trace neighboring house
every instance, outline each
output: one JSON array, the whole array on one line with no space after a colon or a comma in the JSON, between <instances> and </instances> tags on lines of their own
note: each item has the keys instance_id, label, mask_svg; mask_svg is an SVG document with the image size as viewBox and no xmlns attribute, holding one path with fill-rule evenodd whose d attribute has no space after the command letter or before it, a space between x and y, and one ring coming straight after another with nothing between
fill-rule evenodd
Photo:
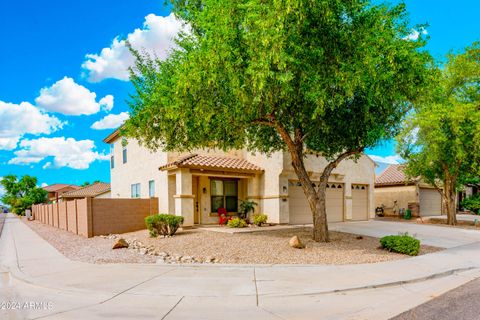
<instances>
[{"instance_id":1,"label":"neighboring house","mask_svg":"<svg viewBox=\"0 0 480 320\"><path fill-rule=\"evenodd\" d=\"M308 203L292 167L290 154L282 152L275 152L269 156L259 153L253 154L240 149L227 152L211 150L200 150L190 153L164 152L152 152L141 146L134 140L126 140L120 136L118 129L103 140L111 145L111 190L112 198L138 198L159 197L159 212L185 216L184 226L191 226L195 224L211 224L218 223L217 209L224 208L232 215L236 213L241 200L254 200L258 205L254 211L268 214L269 222L287 224L312 224L312 217ZM344 161L333 171L328 186L326 203L329 222L355 220L367 220L374 217L374 163L368 156L362 155L356 162L352 160ZM318 181L321 173L327 162L323 157L310 153L305 161L306 167L313 181Z\"/></svg>"},{"instance_id":2,"label":"neighboring house","mask_svg":"<svg viewBox=\"0 0 480 320\"><path fill-rule=\"evenodd\" d=\"M88 197L97 198L111 198L110 185L109 183L98 182L91 185L72 191L62 194L62 199L65 200L79 199Z\"/></svg>"},{"instance_id":3,"label":"neighboring house","mask_svg":"<svg viewBox=\"0 0 480 320\"><path fill-rule=\"evenodd\" d=\"M430 185L425 183L420 179L407 179L404 173L404 165L390 165L376 178L375 185L375 207L384 207L384 211L386 215L393 215L396 209L398 215L398 209L404 209L411 208L413 216L428 216L441 215L443 212L442 207L442 198L441 194L437 189ZM396 201L397 205L395 209L395 202Z\"/></svg>"},{"instance_id":4,"label":"neighboring house","mask_svg":"<svg viewBox=\"0 0 480 320\"><path fill-rule=\"evenodd\" d=\"M480 184L472 183L470 183L463 186L462 190L457 193L457 210L462 211L465 209L462 206L462 201L466 198L480 193Z\"/></svg>"},{"instance_id":5,"label":"neighboring house","mask_svg":"<svg viewBox=\"0 0 480 320\"><path fill-rule=\"evenodd\" d=\"M64 193L80 189L81 187L76 185L66 184L53 184L48 186L42 187L42 188L48 192L48 201L51 202L58 202L58 201Z\"/></svg>"}]
</instances>

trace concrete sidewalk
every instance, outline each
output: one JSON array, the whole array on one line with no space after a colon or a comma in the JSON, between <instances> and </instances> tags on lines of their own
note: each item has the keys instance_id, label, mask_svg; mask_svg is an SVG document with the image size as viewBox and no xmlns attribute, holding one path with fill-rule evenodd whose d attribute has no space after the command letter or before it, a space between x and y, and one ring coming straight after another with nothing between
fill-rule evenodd
<instances>
[{"instance_id":1,"label":"concrete sidewalk","mask_svg":"<svg viewBox=\"0 0 480 320\"><path fill-rule=\"evenodd\" d=\"M21 318L72 319L82 318L91 319L103 318L124 319L154 318L167 319L303 319L387 319L480 276L480 243L472 243L432 254L402 260L376 264L331 266L318 265L294 266L230 266L206 265L190 266L120 264L94 265L68 260L18 219L9 214L0 241L0 301L42 301L51 303L51 308L40 310L0 310L0 318L15 316Z\"/></svg>"}]
</instances>

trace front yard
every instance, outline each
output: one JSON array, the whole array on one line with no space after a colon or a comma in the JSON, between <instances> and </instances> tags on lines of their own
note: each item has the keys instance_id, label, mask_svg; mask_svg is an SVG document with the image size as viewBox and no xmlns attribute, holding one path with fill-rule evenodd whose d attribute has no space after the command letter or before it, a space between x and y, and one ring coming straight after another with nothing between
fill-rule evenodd
<instances>
[{"instance_id":1,"label":"front yard","mask_svg":"<svg viewBox=\"0 0 480 320\"><path fill-rule=\"evenodd\" d=\"M163 257L167 257L164 263L213 263L236 264L348 264L371 263L407 258L408 256L379 249L379 242L377 238L338 232L331 232L331 243L315 243L311 238L311 227L305 227L290 229L266 231L261 231L253 233L229 234L196 229L178 231L174 237L168 238L151 238L146 230L106 237L100 236L87 239L59 229L34 221L27 221L23 219L25 223L58 250L70 259L93 263L154 263L158 260L163 263ZM296 234L307 247L304 249L294 249L289 246L289 239ZM112 246L120 236L130 243L130 248L111 250ZM424 254L441 250L434 247L422 246L420 254Z\"/></svg>"}]
</instances>

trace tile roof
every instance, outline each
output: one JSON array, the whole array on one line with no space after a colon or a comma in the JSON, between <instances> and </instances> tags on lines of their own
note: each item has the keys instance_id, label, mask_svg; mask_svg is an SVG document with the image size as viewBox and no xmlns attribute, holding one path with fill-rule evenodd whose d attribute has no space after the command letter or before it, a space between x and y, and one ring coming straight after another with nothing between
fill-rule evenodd
<instances>
[{"instance_id":1,"label":"tile roof","mask_svg":"<svg viewBox=\"0 0 480 320\"><path fill-rule=\"evenodd\" d=\"M400 185L411 184L416 181L413 179L408 180L405 175L404 170L404 165L398 164L390 165L376 178L375 184L376 186L389 185Z\"/></svg>"},{"instance_id":2,"label":"tile roof","mask_svg":"<svg viewBox=\"0 0 480 320\"><path fill-rule=\"evenodd\" d=\"M180 168L208 169L212 170L235 171L258 173L263 172L263 169L243 159L224 157L207 156L207 155L190 154L177 160L160 167L159 170L168 170Z\"/></svg>"},{"instance_id":3,"label":"tile roof","mask_svg":"<svg viewBox=\"0 0 480 320\"><path fill-rule=\"evenodd\" d=\"M64 184L53 184L48 186L42 187L42 188L48 192L55 192L63 189L67 187L70 187L76 189L80 189L81 187L76 185Z\"/></svg>"},{"instance_id":4,"label":"tile roof","mask_svg":"<svg viewBox=\"0 0 480 320\"><path fill-rule=\"evenodd\" d=\"M104 193L110 191L110 184L108 183L99 182L92 185L87 186L83 188L65 193L60 197L67 198L73 198L90 197L94 197Z\"/></svg>"}]
</instances>

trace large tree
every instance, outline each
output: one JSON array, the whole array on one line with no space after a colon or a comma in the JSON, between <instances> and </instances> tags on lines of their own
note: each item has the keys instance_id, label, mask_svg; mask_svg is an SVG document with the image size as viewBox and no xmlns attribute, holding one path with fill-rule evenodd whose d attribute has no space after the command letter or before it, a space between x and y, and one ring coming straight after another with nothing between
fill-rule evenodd
<instances>
[{"instance_id":1,"label":"large tree","mask_svg":"<svg viewBox=\"0 0 480 320\"><path fill-rule=\"evenodd\" d=\"M0 182L5 190L5 192L1 199L3 203L9 206L12 211L17 214L24 214L26 209L30 209L33 204L42 203L46 201L47 193L44 189L37 187L37 178L28 175L24 175L19 179L14 175L5 175Z\"/></svg>"},{"instance_id":2,"label":"large tree","mask_svg":"<svg viewBox=\"0 0 480 320\"><path fill-rule=\"evenodd\" d=\"M426 44L423 38L413 41L407 39L412 30L407 25L405 6L376 5L364 0L335 0L321 1L301 0L279 1L244 0L199 0L191 1L172 1L174 14L188 26L177 40L178 47L163 61L140 52L134 52L137 63L130 76L136 91L131 100L131 117L124 128L126 133L151 149L178 150L190 150L196 148L240 148L267 153L284 149L290 153L293 167L301 183L311 208L314 226L313 237L315 241L328 241L328 232L325 199L326 184L332 171L345 158L358 158L364 149L394 135L402 118L425 81L429 55L420 49ZM321 175L320 181L312 181L303 163L307 151L322 154L330 161Z\"/></svg>"},{"instance_id":3,"label":"large tree","mask_svg":"<svg viewBox=\"0 0 480 320\"><path fill-rule=\"evenodd\" d=\"M445 65L438 69L435 79L431 84L431 90L427 90L424 96L415 107L415 111L405 120L404 128L398 137L398 151L407 161L406 171L409 176L422 178L427 182L435 186L442 195L443 204L447 211L447 223L452 225L456 224L456 214L455 203L457 190L465 183L480 173L480 43L476 43L457 54L449 54Z\"/></svg>"}]
</instances>

